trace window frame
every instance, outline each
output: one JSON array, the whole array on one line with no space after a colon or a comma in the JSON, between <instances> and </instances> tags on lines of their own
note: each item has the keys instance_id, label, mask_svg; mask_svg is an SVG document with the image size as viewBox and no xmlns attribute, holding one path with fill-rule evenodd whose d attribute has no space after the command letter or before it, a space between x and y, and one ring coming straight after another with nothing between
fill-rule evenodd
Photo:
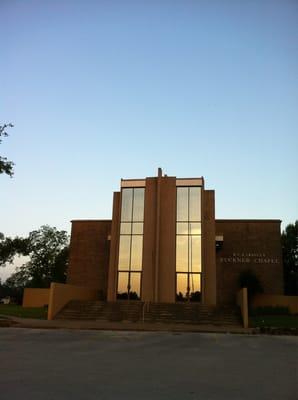
<instances>
[{"instance_id":1,"label":"window frame","mask_svg":"<svg viewBox=\"0 0 298 400\"><path fill-rule=\"evenodd\" d=\"M176 214L175 237L175 250L176 254L175 275L175 295L176 301L191 301L190 295L191 295L190 287L189 283L192 275L199 275L200 302L202 298L202 186L176 186ZM177 271L177 236L187 237L187 271ZM190 257L192 258L192 251L190 254L190 241L192 240L192 236L199 237L201 238L200 243L200 272L194 272L190 268L190 263L192 260L190 261ZM191 188L200 188L200 220L190 220L190 192ZM187 220L182 219L178 219L178 195L179 189L183 189L187 188ZM186 297L182 292L177 293L178 283L178 274L183 274L187 276L187 280ZM191 223L200 223L200 233L191 233ZM183 224L187 224L187 233L178 233L178 224ZM181 300L178 300L179 293L181 293L183 297Z\"/></svg>"},{"instance_id":2,"label":"window frame","mask_svg":"<svg viewBox=\"0 0 298 400\"><path fill-rule=\"evenodd\" d=\"M144 225L145 191L145 187L132 187L126 188L121 188L121 205L119 233L118 255L117 270L116 295L116 297L124 293L118 293L119 281L119 273L128 273L127 290L127 295L128 301L130 298L130 293L134 293L131 290L131 274L140 274L140 285L139 289L138 300L142 299L141 298L142 290L142 282L143 260L143 252L144 242L143 238L144 234ZM121 236L130 237L128 269L120 269L119 263L120 259L120 244ZM141 262L140 269L132 269L132 246L134 237L142 237L141 252ZM134 220L134 214L135 190L140 190L141 188L143 191L143 210L142 212L143 216L143 220ZM123 191L127 191L132 191L131 213L130 211L131 219L129 220L122 220L123 198ZM121 233L121 224L130 224L130 233ZM133 233L134 224L142 224L142 233Z\"/></svg>"}]
</instances>

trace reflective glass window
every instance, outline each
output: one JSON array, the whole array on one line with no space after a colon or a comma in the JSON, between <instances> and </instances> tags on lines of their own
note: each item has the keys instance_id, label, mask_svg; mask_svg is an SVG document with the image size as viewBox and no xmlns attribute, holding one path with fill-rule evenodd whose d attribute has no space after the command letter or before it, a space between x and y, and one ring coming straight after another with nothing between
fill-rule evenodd
<instances>
[{"instance_id":1,"label":"reflective glass window","mask_svg":"<svg viewBox=\"0 0 298 400\"><path fill-rule=\"evenodd\" d=\"M138 298L140 297L141 277L141 273L137 273L133 272L130 275L130 290L132 299L135 293Z\"/></svg>"},{"instance_id":2,"label":"reflective glass window","mask_svg":"<svg viewBox=\"0 0 298 400\"><path fill-rule=\"evenodd\" d=\"M134 189L133 206L133 221L143 221L144 219L144 188L136 188Z\"/></svg>"},{"instance_id":3,"label":"reflective glass window","mask_svg":"<svg viewBox=\"0 0 298 400\"><path fill-rule=\"evenodd\" d=\"M188 236L181 236L177 235L176 238L176 271L181 272L187 272L188 270Z\"/></svg>"},{"instance_id":4,"label":"reflective glass window","mask_svg":"<svg viewBox=\"0 0 298 400\"><path fill-rule=\"evenodd\" d=\"M189 243L190 249L189 253L190 255L189 272L201 272L201 237L199 236L190 236L189 239Z\"/></svg>"},{"instance_id":5,"label":"reflective glass window","mask_svg":"<svg viewBox=\"0 0 298 400\"><path fill-rule=\"evenodd\" d=\"M142 265L143 239L144 202L144 198L145 188L123 188L122 191L121 217L119 246L118 275L118 298L125 299L138 299L140 295L140 288Z\"/></svg>"},{"instance_id":6,"label":"reflective glass window","mask_svg":"<svg viewBox=\"0 0 298 400\"><path fill-rule=\"evenodd\" d=\"M189 221L200 221L201 219L201 188L199 187L190 187L189 190Z\"/></svg>"},{"instance_id":7,"label":"reflective glass window","mask_svg":"<svg viewBox=\"0 0 298 400\"><path fill-rule=\"evenodd\" d=\"M127 272L119 272L118 275L118 286L117 291L119 294L123 294L128 292L128 285L129 273Z\"/></svg>"},{"instance_id":8,"label":"reflective glass window","mask_svg":"<svg viewBox=\"0 0 298 400\"><path fill-rule=\"evenodd\" d=\"M184 187L181 187L177 188L177 221L188 221L188 188Z\"/></svg>"},{"instance_id":9,"label":"reflective glass window","mask_svg":"<svg viewBox=\"0 0 298 400\"><path fill-rule=\"evenodd\" d=\"M143 236L141 235L133 235L132 237L131 254L131 258L130 269L133 270L141 270L142 268L142 258Z\"/></svg>"},{"instance_id":10,"label":"reflective glass window","mask_svg":"<svg viewBox=\"0 0 298 400\"><path fill-rule=\"evenodd\" d=\"M177 276L176 283L176 293L184 298L186 297L187 291L187 274L185 273L177 273L176 278Z\"/></svg>"},{"instance_id":11,"label":"reflective glass window","mask_svg":"<svg viewBox=\"0 0 298 400\"><path fill-rule=\"evenodd\" d=\"M134 222L132 225L132 234L138 234L142 235L143 233L143 223L138 223Z\"/></svg>"},{"instance_id":12,"label":"reflective glass window","mask_svg":"<svg viewBox=\"0 0 298 400\"><path fill-rule=\"evenodd\" d=\"M131 221L132 219L132 211L133 193L133 189L129 188L124 188L126 189L122 189L122 196L121 215L121 221Z\"/></svg>"},{"instance_id":13,"label":"reflective glass window","mask_svg":"<svg viewBox=\"0 0 298 400\"><path fill-rule=\"evenodd\" d=\"M131 240L131 236L122 235L120 236L119 253L119 258L118 269L121 270L128 270L130 265L130 250Z\"/></svg>"},{"instance_id":14,"label":"reflective glass window","mask_svg":"<svg viewBox=\"0 0 298 400\"><path fill-rule=\"evenodd\" d=\"M122 222L120 225L120 234L128 235L131 234L131 223L129 222Z\"/></svg>"},{"instance_id":15,"label":"reflective glass window","mask_svg":"<svg viewBox=\"0 0 298 400\"><path fill-rule=\"evenodd\" d=\"M187 222L179 222L175 225L177 225L176 230L176 234L179 235L188 235L189 231L188 232L189 228L189 227Z\"/></svg>"},{"instance_id":16,"label":"reflective glass window","mask_svg":"<svg viewBox=\"0 0 298 400\"><path fill-rule=\"evenodd\" d=\"M201 223L199 222L190 222L189 225L189 231L190 235L201 235Z\"/></svg>"},{"instance_id":17,"label":"reflective glass window","mask_svg":"<svg viewBox=\"0 0 298 400\"><path fill-rule=\"evenodd\" d=\"M195 301L200 301L201 297L200 291L201 277L201 216L201 187L177 187L177 211L176 234L176 270L177 274L176 279L177 290L176 297L178 301L184 300Z\"/></svg>"},{"instance_id":18,"label":"reflective glass window","mask_svg":"<svg viewBox=\"0 0 298 400\"><path fill-rule=\"evenodd\" d=\"M201 292L201 274L190 274L189 282L190 292L190 297L193 293L197 292Z\"/></svg>"},{"instance_id":19,"label":"reflective glass window","mask_svg":"<svg viewBox=\"0 0 298 400\"><path fill-rule=\"evenodd\" d=\"M191 223L183 222L177 222L176 227L176 234L179 235L201 235L201 223L199 222L189 222Z\"/></svg>"}]
</instances>

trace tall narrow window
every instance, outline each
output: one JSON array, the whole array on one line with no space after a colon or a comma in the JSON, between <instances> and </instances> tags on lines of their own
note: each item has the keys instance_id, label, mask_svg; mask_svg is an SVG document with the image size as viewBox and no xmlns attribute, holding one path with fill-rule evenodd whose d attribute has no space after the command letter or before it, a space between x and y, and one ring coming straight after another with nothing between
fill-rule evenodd
<instances>
[{"instance_id":1,"label":"tall narrow window","mask_svg":"<svg viewBox=\"0 0 298 400\"><path fill-rule=\"evenodd\" d=\"M142 255L143 257L143 235L144 213L144 188L124 188L122 192L121 215L120 232L118 270L117 298L122 299L140 299L141 293Z\"/></svg>"},{"instance_id":2,"label":"tall narrow window","mask_svg":"<svg viewBox=\"0 0 298 400\"><path fill-rule=\"evenodd\" d=\"M177 187L177 204L176 227L176 301L182 301L186 300L195 301L201 301L201 187Z\"/></svg>"}]
</instances>

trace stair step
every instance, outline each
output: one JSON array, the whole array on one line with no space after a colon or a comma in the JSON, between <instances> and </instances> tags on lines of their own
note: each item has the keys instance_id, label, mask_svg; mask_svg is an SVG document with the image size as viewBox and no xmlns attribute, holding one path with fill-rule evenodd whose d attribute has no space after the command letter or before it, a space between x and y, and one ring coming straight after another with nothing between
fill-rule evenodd
<instances>
[{"instance_id":1,"label":"stair step","mask_svg":"<svg viewBox=\"0 0 298 400\"><path fill-rule=\"evenodd\" d=\"M226 307L218 308L196 303L150 303L145 305L143 302L136 302L120 301L114 302L92 301L85 301L73 300L68 303L56 317L58 319L100 320L101 321L121 321L125 320L132 321L142 321L154 323L174 323L220 325L236 325L240 326L241 322L239 310L237 307Z\"/></svg>"}]
</instances>

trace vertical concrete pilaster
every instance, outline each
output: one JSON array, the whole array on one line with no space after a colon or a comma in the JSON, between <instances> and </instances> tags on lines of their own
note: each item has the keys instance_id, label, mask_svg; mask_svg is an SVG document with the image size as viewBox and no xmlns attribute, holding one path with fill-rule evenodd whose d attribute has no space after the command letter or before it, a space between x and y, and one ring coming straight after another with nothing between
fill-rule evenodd
<instances>
[{"instance_id":1,"label":"vertical concrete pilaster","mask_svg":"<svg viewBox=\"0 0 298 400\"><path fill-rule=\"evenodd\" d=\"M216 296L216 253L215 230L215 195L214 190L203 190L202 197L203 212L202 225L202 232L203 278L203 303L210 305L216 305L217 301Z\"/></svg>"},{"instance_id":2,"label":"vertical concrete pilaster","mask_svg":"<svg viewBox=\"0 0 298 400\"><path fill-rule=\"evenodd\" d=\"M142 301L154 301L155 283L155 274L156 250L155 246L156 228L157 188L157 179L153 177L154 178L146 178L145 200L144 211L144 224L143 247L143 259L142 282Z\"/></svg>"},{"instance_id":3,"label":"vertical concrete pilaster","mask_svg":"<svg viewBox=\"0 0 298 400\"><path fill-rule=\"evenodd\" d=\"M116 301L117 279L117 268L118 252L119 242L120 220L120 192L114 192L113 201L113 212L111 232L110 258L109 267L108 282L107 301Z\"/></svg>"},{"instance_id":4,"label":"vertical concrete pilaster","mask_svg":"<svg viewBox=\"0 0 298 400\"><path fill-rule=\"evenodd\" d=\"M176 177L170 177L164 176L161 180L160 207L160 214L159 253L158 280L159 285L158 290L158 302L172 303L175 302L175 289L176 281L175 283L176 271Z\"/></svg>"}]
</instances>

